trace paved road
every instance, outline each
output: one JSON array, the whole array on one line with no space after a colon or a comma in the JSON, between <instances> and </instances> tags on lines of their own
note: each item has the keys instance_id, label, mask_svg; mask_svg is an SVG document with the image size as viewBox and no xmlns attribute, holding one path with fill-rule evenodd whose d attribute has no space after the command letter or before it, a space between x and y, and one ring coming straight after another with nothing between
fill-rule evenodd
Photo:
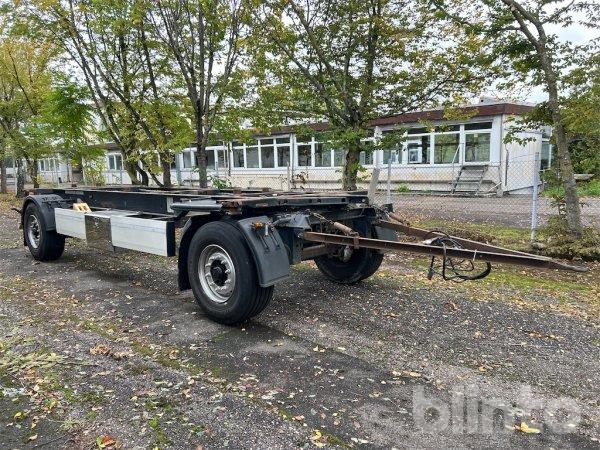
<instances>
[{"instance_id":1,"label":"paved road","mask_svg":"<svg viewBox=\"0 0 600 450\"><path fill-rule=\"evenodd\" d=\"M53 447L90 448L98 437L112 436L129 448L167 447L178 448L311 448L323 446L369 448L598 448L598 407L600 372L600 335L596 322L569 316L551 307L556 299L539 297L538 301L549 305L539 310L510 306L502 300L514 294L509 287L499 287L496 298L476 302L455 291L424 281L421 269L415 271L410 260L388 257L381 275L354 287L332 285L310 263L297 267L292 278L278 286L272 306L246 327L223 327L202 316L189 293L176 294L174 261L130 253L97 255L79 244L71 245L59 262L40 264L32 261L25 249L9 245L0 251L0 362L3 355L35 355L48 349L65 359L49 369L22 377L27 394L0 397L0 420L13 425L0 428L1 449L51 442ZM34 441L24 444L33 435L28 418L20 429L14 426L16 413L33 407L44 396L58 399L59 406L37 424ZM522 416L534 400L551 412L559 402L582 416L569 415L561 425L553 422L560 415ZM522 420L542 433L530 434L513 429ZM11 379L4 374L0 379L7 387ZM500 421L503 409L508 420Z\"/></svg>"}]
</instances>

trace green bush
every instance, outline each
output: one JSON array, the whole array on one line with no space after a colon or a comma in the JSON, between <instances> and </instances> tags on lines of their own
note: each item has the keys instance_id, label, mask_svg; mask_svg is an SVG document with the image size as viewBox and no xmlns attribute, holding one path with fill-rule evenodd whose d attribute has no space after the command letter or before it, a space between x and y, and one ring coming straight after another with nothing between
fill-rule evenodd
<instances>
[{"instance_id":1,"label":"green bush","mask_svg":"<svg viewBox=\"0 0 600 450\"><path fill-rule=\"evenodd\" d=\"M578 182L578 193L580 197L600 197L600 179L593 179L586 182ZM541 193L546 197L555 197L564 195L564 188L559 184L555 182L551 182L546 189Z\"/></svg>"},{"instance_id":2,"label":"green bush","mask_svg":"<svg viewBox=\"0 0 600 450\"><path fill-rule=\"evenodd\" d=\"M410 190L409 186L403 183L400 183L396 190L399 193L403 193L410 192Z\"/></svg>"},{"instance_id":3,"label":"green bush","mask_svg":"<svg viewBox=\"0 0 600 450\"><path fill-rule=\"evenodd\" d=\"M544 244L543 253L549 256L570 259L582 259L588 261L600 261L600 231L591 227L584 228L583 234L581 238L577 239L570 235L567 223L564 217L557 216L549 217L548 226L540 228L538 236L540 240Z\"/></svg>"}]
</instances>

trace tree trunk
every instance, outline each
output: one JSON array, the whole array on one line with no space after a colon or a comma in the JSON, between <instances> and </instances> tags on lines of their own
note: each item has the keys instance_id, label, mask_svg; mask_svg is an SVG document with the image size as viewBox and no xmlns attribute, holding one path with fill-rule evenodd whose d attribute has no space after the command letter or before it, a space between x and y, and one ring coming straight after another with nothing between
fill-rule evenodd
<instances>
[{"instance_id":1,"label":"tree trunk","mask_svg":"<svg viewBox=\"0 0 600 450\"><path fill-rule=\"evenodd\" d=\"M132 185L139 185L141 184L137 176L138 174L137 165L123 158L123 166L130 178Z\"/></svg>"},{"instance_id":2,"label":"tree trunk","mask_svg":"<svg viewBox=\"0 0 600 450\"><path fill-rule=\"evenodd\" d=\"M148 186L149 184L149 177L147 173L144 169L140 168L136 163L135 168L135 169L140 176L142 180L137 184L142 183L140 184L144 186Z\"/></svg>"},{"instance_id":3,"label":"tree trunk","mask_svg":"<svg viewBox=\"0 0 600 450\"><path fill-rule=\"evenodd\" d=\"M164 187L164 184L160 182L160 181L157 176L153 172L149 171L148 172L149 174L152 179L156 184L156 185L160 187Z\"/></svg>"},{"instance_id":4,"label":"tree trunk","mask_svg":"<svg viewBox=\"0 0 600 450\"><path fill-rule=\"evenodd\" d=\"M577 238L581 237L583 231L583 227L581 219L581 210L574 173L569 151L567 135L562 119L558 93L557 78L549 61L546 54L542 54L541 58L545 73L548 86L548 92L549 96L548 107L551 113L553 129L557 150L557 154L560 166L560 176L565 192L565 212L567 224L570 234Z\"/></svg>"},{"instance_id":5,"label":"tree trunk","mask_svg":"<svg viewBox=\"0 0 600 450\"><path fill-rule=\"evenodd\" d=\"M207 162L206 147L202 140L198 139L198 142L196 155L196 159L199 175L199 185L202 189L207 187ZM200 136L201 139L201 133Z\"/></svg>"},{"instance_id":6,"label":"tree trunk","mask_svg":"<svg viewBox=\"0 0 600 450\"><path fill-rule=\"evenodd\" d=\"M21 198L25 197L25 171L23 167L23 161L17 158L16 163L16 169L15 167L16 174L15 174L17 182L16 193L15 192L16 197Z\"/></svg>"},{"instance_id":7,"label":"tree trunk","mask_svg":"<svg viewBox=\"0 0 600 450\"><path fill-rule=\"evenodd\" d=\"M359 138L350 144L346 155L346 159L342 174L342 190L353 191L357 189L357 177L359 165L359 154L361 150L361 144Z\"/></svg>"},{"instance_id":8,"label":"tree trunk","mask_svg":"<svg viewBox=\"0 0 600 450\"><path fill-rule=\"evenodd\" d=\"M7 186L7 176L6 169L5 158L2 154L2 156L0 156L0 193L5 194L7 194L8 191Z\"/></svg>"},{"instance_id":9,"label":"tree trunk","mask_svg":"<svg viewBox=\"0 0 600 450\"><path fill-rule=\"evenodd\" d=\"M27 171L35 189L39 188L38 171L37 161L38 160L34 159L31 161L27 161Z\"/></svg>"},{"instance_id":10,"label":"tree trunk","mask_svg":"<svg viewBox=\"0 0 600 450\"><path fill-rule=\"evenodd\" d=\"M580 202L575 179L573 166L571 161L566 134L564 126L560 121L560 115L558 115L558 120L554 120L554 132L557 150L557 154L560 166L560 176L565 192L565 216L570 233L576 237L581 237L583 230L581 215Z\"/></svg>"},{"instance_id":11,"label":"tree trunk","mask_svg":"<svg viewBox=\"0 0 600 450\"><path fill-rule=\"evenodd\" d=\"M163 187L168 188L172 187L171 168L171 164L166 157L161 157L161 163L163 175Z\"/></svg>"}]
</instances>

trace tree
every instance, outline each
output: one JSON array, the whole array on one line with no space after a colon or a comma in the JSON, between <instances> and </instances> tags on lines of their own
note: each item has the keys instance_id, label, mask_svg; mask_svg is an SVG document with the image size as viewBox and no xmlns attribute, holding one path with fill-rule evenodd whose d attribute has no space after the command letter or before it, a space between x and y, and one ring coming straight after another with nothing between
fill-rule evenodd
<instances>
[{"instance_id":1,"label":"tree","mask_svg":"<svg viewBox=\"0 0 600 450\"><path fill-rule=\"evenodd\" d=\"M178 101L178 97L170 93L172 88L169 70L170 64L156 48L156 44L147 35L146 12L149 4L142 0L121 0L117 1L101 0L90 3L83 3L72 0L60 0L46 1L32 0L24 9L24 18L36 24L37 31L53 38L72 62L76 64L92 98L95 113L104 127L100 137L113 140L124 156L124 165L133 183L137 183L138 174L142 184L148 184L148 173L158 185L171 186L170 167L175 153L189 137L189 130L182 110L172 105ZM156 177L160 172L164 178L162 182Z\"/></svg>"},{"instance_id":2,"label":"tree","mask_svg":"<svg viewBox=\"0 0 600 450\"><path fill-rule=\"evenodd\" d=\"M600 177L600 52L596 49L592 49L592 56L586 55L569 75L567 79L570 86L569 93L564 102L563 120L570 136L570 147L575 171L594 174Z\"/></svg>"},{"instance_id":3,"label":"tree","mask_svg":"<svg viewBox=\"0 0 600 450\"><path fill-rule=\"evenodd\" d=\"M573 0L566 1L530 0L480 0L476 3L457 0L446 2L442 0L433 0L439 9L473 32L496 38L496 50L499 57L510 58L511 68L518 74L529 77L528 82L544 89L549 97L543 108L547 113L546 117L553 128L553 137L557 154L561 182L565 192L565 216L570 234L576 237L582 234L582 226L580 205L569 148L569 137L564 115L564 97L569 89L568 74L584 48L560 40L556 34L550 31L559 27L566 27L574 23L578 14L582 15L581 25L589 25L593 22L590 18L597 17L599 5L592 2Z\"/></svg>"},{"instance_id":4,"label":"tree","mask_svg":"<svg viewBox=\"0 0 600 450\"><path fill-rule=\"evenodd\" d=\"M356 186L360 152L372 149L365 141L369 134L369 120L381 114L399 113L441 104L452 104L462 94L477 91L487 69L486 40L465 34L453 23L440 21L417 1L405 0L287 0L264 2L253 16L255 23L256 62L271 74L258 77L260 83L265 82L261 101L279 108L282 116L294 121L326 120L330 123L326 139L339 148L346 149L342 180L344 189L355 190Z\"/></svg>"},{"instance_id":5,"label":"tree","mask_svg":"<svg viewBox=\"0 0 600 450\"><path fill-rule=\"evenodd\" d=\"M38 187L38 176L37 159L49 155L52 151L51 143L52 137L46 124L42 119L42 111L45 100L51 88L51 73L49 69L50 60L54 54L54 50L52 46L46 43L40 43L14 36L6 36L0 44L0 125L2 133L2 139L12 150L16 158L25 160L28 173L35 187Z\"/></svg>"},{"instance_id":6,"label":"tree","mask_svg":"<svg viewBox=\"0 0 600 450\"><path fill-rule=\"evenodd\" d=\"M215 127L221 116L235 107L234 103L243 93L241 63L244 44L248 30L246 18L251 3L240 0L157 0L151 18L156 36L161 40L170 53L179 71L192 110L197 150L196 156L201 188L207 186L207 161L206 148L212 135L217 131Z\"/></svg>"},{"instance_id":7,"label":"tree","mask_svg":"<svg viewBox=\"0 0 600 450\"><path fill-rule=\"evenodd\" d=\"M72 165L82 167L84 159L93 159L99 157L104 153L101 147L92 145L97 132L94 126L93 112L89 100L89 94L86 88L65 78L59 78L56 82L48 96L42 110L43 120L49 126L49 130L54 137L53 145L66 161L70 161Z\"/></svg>"}]
</instances>

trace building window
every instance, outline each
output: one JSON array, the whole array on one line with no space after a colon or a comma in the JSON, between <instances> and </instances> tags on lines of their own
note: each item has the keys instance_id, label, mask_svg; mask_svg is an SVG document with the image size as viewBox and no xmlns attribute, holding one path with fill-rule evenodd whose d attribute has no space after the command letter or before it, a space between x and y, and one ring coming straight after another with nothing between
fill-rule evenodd
<instances>
[{"instance_id":1,"label":"building window","mask_svg":"<svg viewBox=\"0 0 600 450\"><path fill-rule=\"evenodd\" d=\"M346 150L342 149L334 149L333 152L333 159L334 157L333 163L334 167L340 167L345 165L346 157Z\"/></svg>"},{"instance_id":2,"label":"building window","mask_svg":"<svg viewBox=\"0 0 600 450\"><path fill-rule=\"evenodd\" d=\"M465 153L464 158L465 162L490 162L490 140L491 134L488 132L483 132L481 133L465 133Z\"/></svg>"},{"instance_id":3,"label":"building window","mask_svg":"<svg viewBox=\"0 0 600 450\"><path fill-rule=\"evenodd\" d=\"M227 149L225 148L218 148L214 150L217 156L217 160L218 168L221 169L226 169L228 168L227 157Z\"/></svg>"},{"instance_id":4,"label":"building window","mask_svg":"<svg viewBox=\"0 0 600 450\"><path fill-rule=\"evenodd\" d=\"M398 164L402 162L399 140L400 137L405 138L405 130L386 130L382 132L384 141L385 144L386 135L389 135L390 138L397 138L392 142L386 144L386 148L382 149L383 164L386 165L391 162L393 164Z\"/></svg>"},{"instance_id":5,"label":"building window","mask_svg":"<svg viewBox=\"0 0 600 450\"><path fill-rule=\"evenodd\" d=\"M237 141L232 141L232 160L234 168L245 168L244 151L244 144Z\"/></svg>"},{"instance_id":6,"label":"building window","mask_svg":"<svg viewBox=\"0 0 600 450\"><path fill-rule=\"evenodd\" d=\"M298 156L297 161L299 167L303 167L312 166L311 148L311 144L298 144L297 149Z\"/></svg>"},{"instance_id":7,"label":"building window","mask_svg":"<svg viewBox=\"0 0 600 450\"><path fill-rule=\"evenodd\" d=\"M194 167L195 165L194 156L193 158L193 153L191 150L187 150L182 153L183 164L183 168L186 169L190 169Z\"/></svg>"},{"instance_id":8,"label":"building window","mask_svg":"<svg viewBox=\"0 0 600 450\"><path fill-rule=\"evenodd\" d=\"M108 166L109 170L114 171L118 171L123 170L123 167L122 156L123 155L114 153L108 155Z\"/></svg>"},{"instance_id":9,"label":"building window","mask_svg":"<svg viewBox=\"0 0 600 450\"><path fill-rule=\"evenodd\" d=\"M274 139L260 139L261 167L264 168L275 168L275 154Z\"/></svg>"},{"instance_id":10,"label":"building window","mask_svg":"<svg viewBox=\"0 0 600 450\"><path fill-rule=\"evenodd\" d=\"M552 147L547 139L542 141L540 160L540 169L543 170L549 169L551 166Z\"/></svg>"},{"instance_id":11,"label":"building window","mask_svg":"<svg viewBox=\"0 0 600 450\"><path fill-rule=\"evenodd\" d=\"M289 165L290 151L290 137L281 137L279 138L267 138L255 139L248 143L234 141L232 144L232 160L234 168L248 168L252 169L261 168L287 167Z\"/></svg>"},{"instance_id":12,"label":"building window","mask_svg":"<svg viewBox=\"0 0 600 450\"><path fill-rule=\"evenodd\" d=\"M430 146L430 135L423 135L425 136L413 137L409 137L407 141L406 147L407 155L407 160L408 164L429 164L430 160L429 156Z\"/></svg>"},{"instance_id":13,"label":"building window","mask_svg":"<svg viewBox=\"0 0 600 450\"><path fill-rule=\"evenodd\" d=\"M488 129L488 130L492 129L492 122L476 122L474 123L469 123L464 125L464 129L467 131L472 130L483 130Z\"/></svg>"},{"instance_id":14,"label":"building window","mask_svg":"<svg viewBox=\"0 0 600 450\"><path fill-rule=\"evenodd\" d=\"M434 164L449 164L459 162L459 155L460 135L457 133L453 133L449 134L434 134Z\"/></svg>"},{"instance_id":15,"label":"building window","mask_svg":"<svg viewBox=\"0 0 600 450\"><path fill-rule=\"evenodd\" d=\"M45 158L37 161L38 170L41 171L55 171L57 170L59 166L58 161L56 158Z\"/></svg>"},{"instance_id":16,"label":"building window","mask_svg":"<svg viewBox=\"0 0 600 450\"><path fill-rule=\"evenodd\" d=\"M285 167L286 169L290 164L290 137L283 137L281 138L276 138L275 141L277 156L277 166L281 168Z\"/></svg>"},{"instance_id":17,"label":"building window","mask_svg":"<svg viewBox=\"0 0 600 450\"><path fill-rule=\"evenodd\" d=\"M373 163L373 151L361 151L359 154L359 163L364 166L367 165L372 165Z\"/></svg>"},{"instance_id":18,"label":"building window","mask_svg":"<svg viewBox=\"0 0 600 450\"><path fill-rule=\"evenodd\" d=\"M215 170L215 154L214 150L210 149L206 149L206 164L207 170Z\"/></svg>"},{"instance_id":19,"label":"building window","mask_svg":"<svg viewBox=\"0 0 600 450\"><path fill-rule=\"evenodd\" d=\"M258 142L255 140L248 145L246 145L246 168L259 168L259 155Z\"/></svg>"},{"instance_id":20,"label":"building window","mask_svg":"<svg viewBox=\"0 0 600 450\"><path fill-rule=\"evenodd\" d=\"M315 167L331 167L332 162L331 159L331 150L324 147L323 143L315 143Z\"/></svg>"}]
</instances>

